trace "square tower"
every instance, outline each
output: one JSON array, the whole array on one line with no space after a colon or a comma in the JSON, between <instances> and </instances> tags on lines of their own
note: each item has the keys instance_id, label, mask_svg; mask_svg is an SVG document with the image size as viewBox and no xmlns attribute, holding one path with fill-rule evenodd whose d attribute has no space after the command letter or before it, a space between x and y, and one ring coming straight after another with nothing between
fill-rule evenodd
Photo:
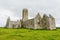
<instances>
[{"instance_id":1,"label":"square tower","mask_svg":"<svg viewBox=\"0 0 60 40\"><path fill-rule=\"evenodd\" d=\"M23 9L22 14L22 20L24 21L28 20L28 9L24 8L26 9Z\"/></svg>"}]
</instances>

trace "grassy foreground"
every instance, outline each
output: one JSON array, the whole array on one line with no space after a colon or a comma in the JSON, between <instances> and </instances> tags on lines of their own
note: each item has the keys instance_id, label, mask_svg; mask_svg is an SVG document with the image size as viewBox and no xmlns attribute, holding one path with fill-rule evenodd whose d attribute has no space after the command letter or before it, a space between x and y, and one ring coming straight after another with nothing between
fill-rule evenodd
<instances>
[{"instance_id":1,"label":"grassy foreground","mask_svg":"<svg viewBox=\"0 0 60 40\"><path fill-rule=\"evenodd\" d=\"M0 40L60 40L60 29L54 30L36 30L24 29L10 29L0 28Z\"/></svg>"}]
</instances>

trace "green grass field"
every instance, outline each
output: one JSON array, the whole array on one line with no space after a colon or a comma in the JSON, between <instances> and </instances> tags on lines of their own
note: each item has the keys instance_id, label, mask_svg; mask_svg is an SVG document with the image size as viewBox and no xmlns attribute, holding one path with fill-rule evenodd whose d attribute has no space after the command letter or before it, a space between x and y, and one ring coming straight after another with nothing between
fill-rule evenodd
<instances>
[{"instance_id":1,"label":"green grass field","mask_svg":"<svg viewBox=\"0 0 60 40\"><path fill-rule=\"evenodd\" d=\"M60 29L54 30L36 30L24 29L10 29L0 28L0 40L60 40Z\"/></svg>"}]
</instances>

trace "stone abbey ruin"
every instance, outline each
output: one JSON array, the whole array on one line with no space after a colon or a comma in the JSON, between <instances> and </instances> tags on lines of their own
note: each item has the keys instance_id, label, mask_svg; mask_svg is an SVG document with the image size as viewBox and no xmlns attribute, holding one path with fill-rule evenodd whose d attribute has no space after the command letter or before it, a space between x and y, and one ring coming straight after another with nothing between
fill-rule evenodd
<instances>
[{"instance_id":1,"label":"stone abbey ruin","mask_svg":"<svg viewBox=\"0 0 60 40\"><path fill-rule=\"evenodd\" d=\"M55 18L49 14L49 15L48 17L45 13L42 18L41 15L39 13L32 19L28 19L28 9L24 8L26 9L23 9L22 14L22 19L16 21L12 21L11 22L10 17L8 17L6 25L6 28L25 28L38 29L50 29L51 30L56 29L55 22Z\"/></svg>"}]
</instances>

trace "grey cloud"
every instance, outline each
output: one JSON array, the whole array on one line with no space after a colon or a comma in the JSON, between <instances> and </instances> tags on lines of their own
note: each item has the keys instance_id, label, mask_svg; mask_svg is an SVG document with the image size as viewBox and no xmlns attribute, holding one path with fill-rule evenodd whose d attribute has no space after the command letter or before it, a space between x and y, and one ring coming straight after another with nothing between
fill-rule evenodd
<instances>
[{"instance_id":1,"label":"grey cloud","mask_svg":"<svg viewBox=\"0 0 60 40\"><path fill-rule=\"evenodd\" d=\"M56 23L58 23L60 24L60 23L59 19L60 21L60 0L0 0L0 8L6 9L12 11L10 12L14 12L13 15L13 16L17 17L21 17L22 15L22 10L23 8L27 8L29 11L29 16L31 17L35 17L35 15L39 12L42 16L45 12L48 16L48 14L52 14L56 19ZM59 22L58 22L58 21L59 21Z\"/></svg>"}]
</instances>

